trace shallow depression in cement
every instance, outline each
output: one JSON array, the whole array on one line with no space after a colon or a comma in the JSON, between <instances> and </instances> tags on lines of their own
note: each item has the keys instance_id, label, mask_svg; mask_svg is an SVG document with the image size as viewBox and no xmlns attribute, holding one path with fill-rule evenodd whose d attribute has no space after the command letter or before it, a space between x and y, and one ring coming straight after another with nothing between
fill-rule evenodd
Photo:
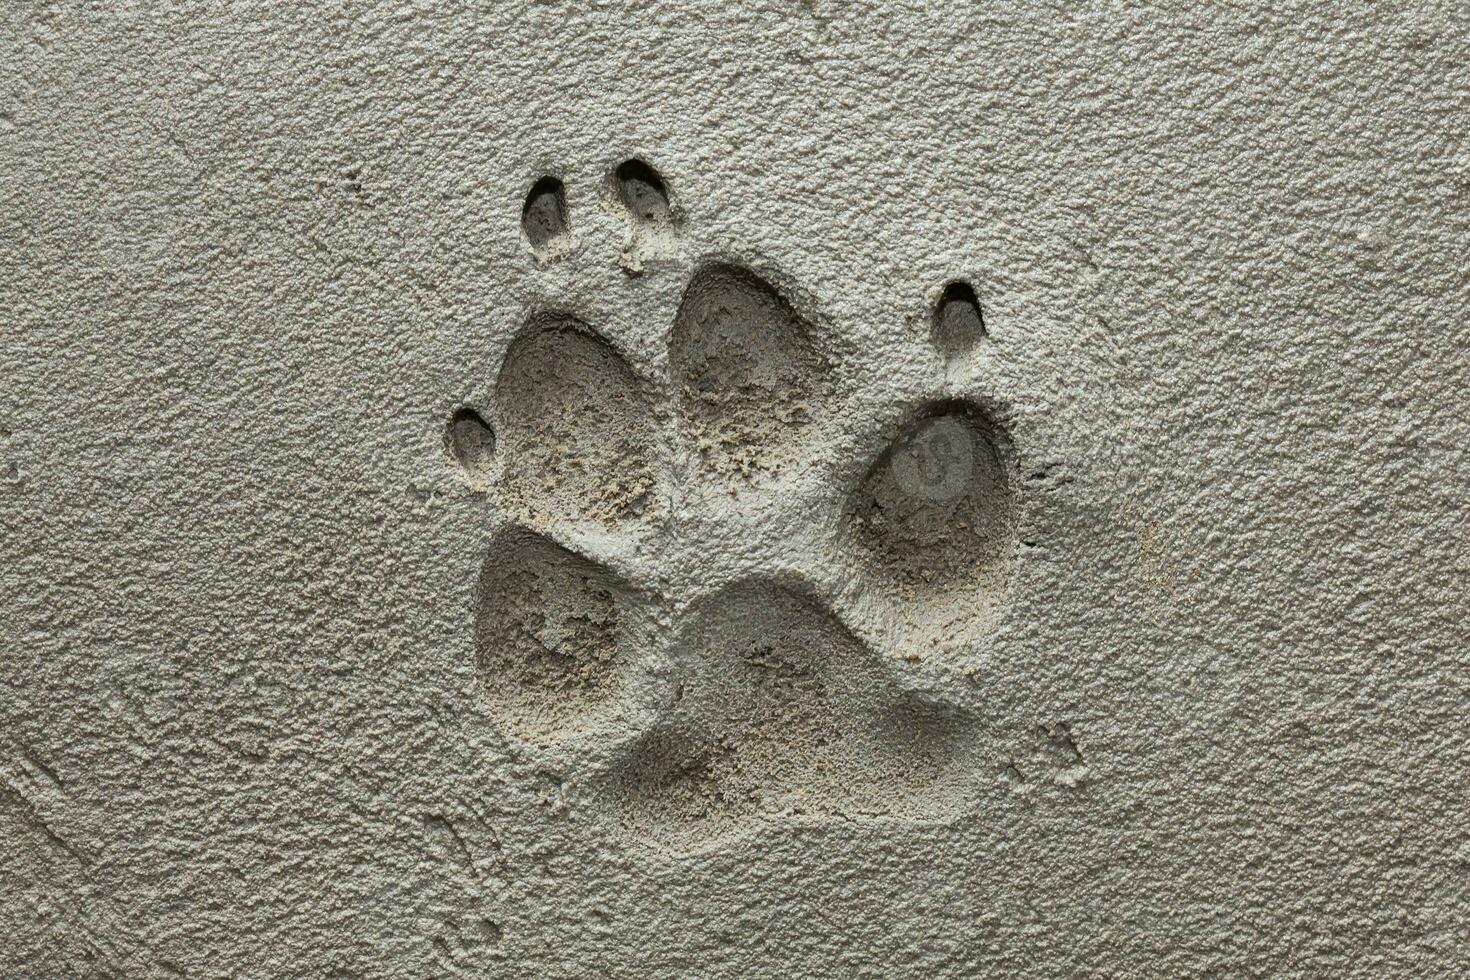
<instances>
[{"instance_id":1,"label":"shallow depression in cement","mask_svg":"<svg viewBox=\"0 0 1470 980\"><path fill-rule=\"evenodd\" d=\"M721 478L752 479L777 472L799 458L806 437L825 409L830 393L830 362L818 347L812 327L773 286L748 269L728 264L703 267L690 281L680 305L671 339L670 367L685 437L709 474Z\"/></svg>"},{"instance_id":2,"label":"shallow depression in cement","mask_svg":"<svg viewBox=\"0 0 1470 980\"><path fill-rule=\"evenodd\" d=\"M865 575L895 597L914 603L949 603L959 597L979 613L998 604L1004 595L1015 550L1016 514L1008 439L980 406L966 402L945 402L929 406L901 428L881 452L848 502L846 520Z\"/></svg>"},{"instance_id":3,"label":"shallow depression in cement","mask_svg":"<svg viewBox=\"0 0 1470 980\"><path fill-rule=\"evenodd\" d=\"M657 506L653 460L657 439L649 395L645 386L610 342L574 316L548 313L534 317L509 348L495 388L495 406L501 426L506 496L532 524L592 522L617 527L648 516Z\"/></svg>"},{"instance_id":4,"label":"shallow depression in cement","mask_svg":"<svg viewBox=\"0 0 1470 980\"><path fill-rule=\"evenodd\" d=\"M487 552L479 579L476 630L477 667L484 691L505 729L534 741L586 731L596 714L613 708L623 686L640 620L640 595L612 571L527 530L512 527L498 535Z\"/></svg>"},{"instance_id":5,"label":"shallow depression in cement","mask_svg":"<svg viewBox=\"0 0 1470 980\"><path fill-rule=\"evenodd\" d=\"M920 810L919 795L934 785L960 750L965 726L961 717L899 689L884 660L855 637L815 596L800 587L763 580L741 583L706 598L689 611L677 642L678 680L672 703L659 724L636 744L609 783L610 796L632 829L691 846L735 829L751 820L806 814L892 815Z\"/></svg>"}]
</instances>

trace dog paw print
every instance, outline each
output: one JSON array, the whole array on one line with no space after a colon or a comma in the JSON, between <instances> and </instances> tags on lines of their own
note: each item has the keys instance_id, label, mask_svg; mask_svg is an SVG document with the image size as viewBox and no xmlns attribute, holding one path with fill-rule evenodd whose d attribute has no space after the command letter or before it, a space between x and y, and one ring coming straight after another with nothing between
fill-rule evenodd
<instances>
[{"instance_id":1,"label":"dog paw print","mask_svg":"<svg viewBox=\"0 0 1470 980\"><path fill-rule=\"evenodd\" d=\"M506 735L540 751L571 751L591 761L604 805L637 840L694 846L754 824L795 819L911 818L944 809L976 771L976 720L912 646L884 642L898 635L952 636L957 625L982 631L1003 604L1017 550L1015 454L1007 432L988 404L939 381L884 421L857 433L843 411L850 383L839 335L751 267L713 261L694 269L670 318L662 377L636 371L615 342L573 311L535 310L509 345L489 399L450 417L445 442L470 486L494 498L500 523L480 566L474 629L479 687L487 712ZM968 357L987 337L973 289L947 286L933 307L931 341L944 364ZM629 191L653 222L668 221L666 192ZM549 212L566 224L560 188Z\"/></svg>"}]
</instances>

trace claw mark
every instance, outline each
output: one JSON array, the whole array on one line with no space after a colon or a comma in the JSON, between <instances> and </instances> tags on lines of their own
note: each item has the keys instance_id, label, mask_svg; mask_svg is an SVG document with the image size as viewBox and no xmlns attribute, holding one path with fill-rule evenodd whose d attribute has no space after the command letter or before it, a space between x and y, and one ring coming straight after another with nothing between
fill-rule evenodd
<instances>
[{"instance_id":1,"label":"claw mark","mask_svg":"<svg viewBox=\"0 0 1470 980\"><path fill-rule=\"evenodd\" d=\"M451 455L464 471L472 486L483 488L487 482L495 448L495 436L493 430L476 411L468 407L461 407L452 416L446 430L445 441Z\"/></svg>"},{"instance_id":2,"label":"claw mark","mask_svg":"<svg viewBox=\"0 0 1470 980\"><path fill-rule=\"evenodd\" d=\"M648 260L672 253L677 244L680 220L663 178L654 168L642 160L631 159L621 164L609 177L614 199L627 218L630 233L620 257L622 269L631 276L641 275Z\"/></svg>"},{"instance_id":3,"label":"claw mark","mask_svg":"<svg viewBox=\"0 0 1470 980\"><path fill-rule=\"evenodd\" d=\"M960 358L971 352L986 335L981 308L973 287L965 281L954 281L947 284L934 311L931 326L931 338L936 348L950 361Z\"/></svg>"},{"instance_id":4,"label":"claw mark","mask_svg":"<svg viewBox=\"0 0 1470 980\"><path fill-rule=\"evenodd\" d=\"M661 177L649 164L633 158L617 167L616 180L619 199L636 222L668 227L673 221L669 196Z\"/></svg>"},{"instance_id":5,"label":"claw mark","mask_svg":"<svg viewBox=\"0 0 1470 980\"><path fill-rule=\"evenodd\" d=\"M544 176L535 182L527 196L522 211L522 227L531 248L538 260L548 263L564 254L570 246L568 216L564 187L561 181L551 176Z\"/></svg>"}]
</instances>

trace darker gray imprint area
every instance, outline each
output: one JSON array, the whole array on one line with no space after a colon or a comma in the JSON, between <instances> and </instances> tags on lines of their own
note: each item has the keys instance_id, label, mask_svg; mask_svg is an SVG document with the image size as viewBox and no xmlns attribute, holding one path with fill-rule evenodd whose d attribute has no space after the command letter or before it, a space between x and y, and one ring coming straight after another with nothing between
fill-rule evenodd
<instances>
[{"instance_id":1,"label":"darker gray imprint area","mask_svg":"<svg viewBox=\"0 0 1470 980\"><path fill-rule=\"evenodd\" d=\"M961 402L938 405L905 427L875 463L850 504L849 517L871 573L909 592L943 595L960 590L997 591L1003 587L1006 568L1014 546L1014 507L1001 433L978 407Z\"/></svg>"},{"instance_id":2,"label":"darker gray imprint area","mask_svg":"<svg viewBox=\"0 0 1470 980\"><path fill-rule=\"evenodd\" d=\"M554 177L546 176L538 180L531 189L524 204L522 214L522 227L532 247L538 254L546 252L556 240L566 233L568 226L568 218L564 187L561 181Z\"/></svg>"},{"instance_id":3,"label":"darker gray imprint area","mask_svg":"<svg viewBox=\"0 0 1470 980\"><path fill-rule=\"evenodd\" d=\"M669 226L674 222L669 196L663 179L650 165L639 160L629 160L620 165L614 175L618 198L638 223L659 226Z\"/></svg>"}]
</instances>

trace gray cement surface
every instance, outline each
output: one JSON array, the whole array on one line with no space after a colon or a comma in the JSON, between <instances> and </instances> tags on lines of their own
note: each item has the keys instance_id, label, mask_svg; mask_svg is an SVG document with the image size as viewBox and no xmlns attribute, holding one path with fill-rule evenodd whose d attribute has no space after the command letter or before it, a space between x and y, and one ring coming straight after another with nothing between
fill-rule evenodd
<instances>
[{"instance_id":1,"label":"gray cement surface","mask_svg":"<svg viewBox=\"0 0 1470 980\"><path fill-rule=\"evenodd\" d=\"M1461 5L1055 6L870 2L115 4L15 1L0 10L0 678L0 976L17 977L641 978L1095 976L1452 977L1470 972L1467 552L1470 422L1470 16Z\"/></svg>"}]
</instances>

